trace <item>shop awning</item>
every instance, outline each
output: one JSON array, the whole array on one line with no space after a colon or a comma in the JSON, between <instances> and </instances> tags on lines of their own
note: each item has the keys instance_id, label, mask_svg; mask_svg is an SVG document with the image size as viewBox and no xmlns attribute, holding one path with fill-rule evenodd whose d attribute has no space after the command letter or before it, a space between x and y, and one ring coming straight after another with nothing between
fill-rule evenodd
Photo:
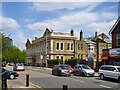
<instances>
[{"instance_id":1,"label":"shop awning","mask_svg":"<svg viewBox=\"0 0 120 90\"><path fill-rule=\"evenodd\" d=\"M103 60L108 59L108 56L104 57L101 57L100 60Z\"/></svg>"}]
</instances>

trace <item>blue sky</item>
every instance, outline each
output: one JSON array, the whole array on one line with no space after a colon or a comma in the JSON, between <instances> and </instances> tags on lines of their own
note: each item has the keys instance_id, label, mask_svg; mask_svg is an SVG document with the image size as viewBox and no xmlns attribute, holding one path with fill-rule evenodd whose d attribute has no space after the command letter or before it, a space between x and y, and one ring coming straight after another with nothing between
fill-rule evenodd
<instances>
[{"instance_id":1,"label":"blue sky","mask_svg":"<svg viewBox=\"0 0 120 90\"><path fill-rule=\"evenodd\" d=\"M43 32L44 32L46 27L47 27L54 30L54 32L64 32L69 33L70 29L74 29L76 37L79 39L79 33L81 30L82 29L84 33L84 37L93 36L94 36L94 32L96 31L99 33L97 34L104 33L108 35L108 33L112 26L114 24L118 17L118 2L2 2L2 15L0 14L1 19L2 17L2 27L0 27L6 35L10 35L10 36L13 40L14 45L18 46L21 50L24 49L25 49L25 43L28 37L29 38L34 39L35 36L39 36L38 37L42 36ZM41 30L43 31L38 31Z\"/></svg>"}]
</instances>

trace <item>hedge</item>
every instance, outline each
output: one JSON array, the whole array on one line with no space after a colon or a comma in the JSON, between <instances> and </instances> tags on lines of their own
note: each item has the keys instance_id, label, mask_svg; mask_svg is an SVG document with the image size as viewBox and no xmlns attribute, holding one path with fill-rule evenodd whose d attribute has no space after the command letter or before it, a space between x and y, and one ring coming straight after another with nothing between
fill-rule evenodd
<instances>
[{"instance_id":1,"label":"hedge","mask_svg":"<svg viewBox=\"0 0 120 90\"><path fill-rule=\"evenodd\" d=\"M61 59L50 59L52 60L48 60L48 67L53 67L55 65L59 64L63 64L63 60Z\"/></svg>"}]
</instances>

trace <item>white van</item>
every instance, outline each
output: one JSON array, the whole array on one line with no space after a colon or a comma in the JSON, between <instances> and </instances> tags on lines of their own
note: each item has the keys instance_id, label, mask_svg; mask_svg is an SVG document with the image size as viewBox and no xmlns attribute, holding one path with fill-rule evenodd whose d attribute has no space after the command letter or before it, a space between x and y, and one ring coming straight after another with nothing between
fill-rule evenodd
<instances>
[{"instance_id":1,"label":"white van","mask_svg":"<svg viewBox=\"0 0 120 90\"><path fill-rule=\"evenodd\" d=\"M100 78L101 79L105 79L105 77L110 78L117 79L119 83L120 81L120 66L106 65L104 65L100 67L98 74Z\"/></svg>"}]
</instances>

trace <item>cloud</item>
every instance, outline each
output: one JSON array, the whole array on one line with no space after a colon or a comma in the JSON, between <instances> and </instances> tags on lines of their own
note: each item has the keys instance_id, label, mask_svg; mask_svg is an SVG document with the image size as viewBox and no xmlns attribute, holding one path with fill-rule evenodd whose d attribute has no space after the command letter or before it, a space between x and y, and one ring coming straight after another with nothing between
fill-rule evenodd
<instances>
[{"instance_id":1,"label":"cloud","mask_svg":"<svg viewBox=\"0 0 120 90\"><path fill-rule=\"evenodd\" d=\"M26 37L24 32L21 30L17 30L15 33L15 35L11 35L11 38L13 38L13 44L22 50L25 49L25 43L27 39L27 37Z\"/></svg>"},{"instance_id":2,"label":"cloud","mask_svg":"<svg viewBox=\"0 0 120 90\"><path fill-rule=\"evenodd\" d=\"M99 19L99 15L96 13L81 12L77 12L77 13L66 15L59 18L52 19L46 20L42 21L44 22L38 22L33 24L29 24L26 26L30 29L34 30L45 29L46 27L51 28L57 30L59 30L63 29L76 25L85 24L95 21Z\"/></svg>"},{"instance_id":3,"label":"cloud","mask_svg":"<svg viewBox=\"0 0 120 90\"><path fill-rule=\"evenodd\" d=\"M84 2L77 3L75 2L47 2L43 3L45 2L39 3L37 2L32 4L34 5L29 8L38 12L43 11L53 11L63 9L73 10L77 8L80 8L88 6L92 4L94 2L88 2L90 3Z\"/></svg>"},{"instance_id":4,"label":"cloud","mask_svg":"<svg viewBox=\"0 0 120 90\"><path fill-rule=\"evenodd\" d=\"M29 23L35 21L34 19L25 19L23 20L25 23Z\"/></svg>"},{"instance_id":5,"label":"cloud","mask_svg":"<svg viewBox=\"0 0 120 90\"><path fill-rule=\"evenodd\" d=\"M109 34L108 33L112 27L116 20L112 20L108 22L107 21L99 22L94 22L86 25L87 30L95 32L96 31L99 33L103 33L104 31L105 34Z\"/></svg>"},{"instance_id":6,"label":"cloud","mask_svg":"<svg viewBox=\"0 0 120 90\"><path fill-rule=\"evenodd\" d=\"M1 21L3 22L0 22L0 25L1 25L3 26L0 26L0 28L1 29L4 31L10 31L18 29L20 26L14 19L10 18L8 18L0 16L0 21Z\"/></svg>"}]
</instances>

